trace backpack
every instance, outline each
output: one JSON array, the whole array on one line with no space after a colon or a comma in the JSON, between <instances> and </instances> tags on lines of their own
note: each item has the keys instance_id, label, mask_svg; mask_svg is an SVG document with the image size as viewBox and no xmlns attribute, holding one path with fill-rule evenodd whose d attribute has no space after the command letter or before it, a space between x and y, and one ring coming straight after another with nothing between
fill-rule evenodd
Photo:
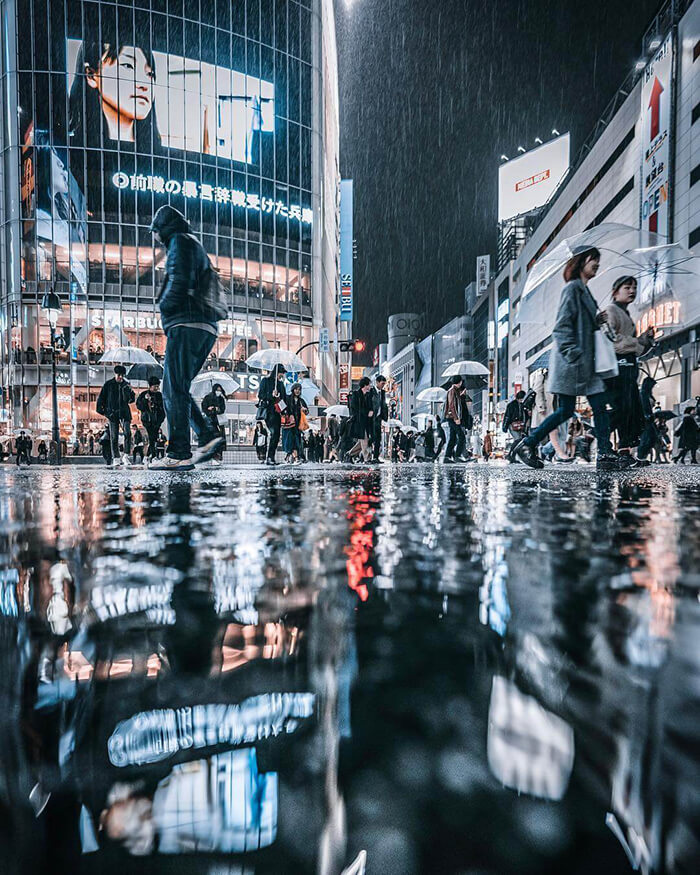
<instances>
[{"instance_id":1,"label":"backpack","mask_svg":"<svg viewBox=\"0 0 700 875\"><path fill-rule=\"evenodd\" d=\"M210 310L217 321L224 321L228 316L228 301L226 293L220 280L218 275L207 258L208 265L200 276L198 295L201 302L208 310Z\"/></svg>"}]
</instances>

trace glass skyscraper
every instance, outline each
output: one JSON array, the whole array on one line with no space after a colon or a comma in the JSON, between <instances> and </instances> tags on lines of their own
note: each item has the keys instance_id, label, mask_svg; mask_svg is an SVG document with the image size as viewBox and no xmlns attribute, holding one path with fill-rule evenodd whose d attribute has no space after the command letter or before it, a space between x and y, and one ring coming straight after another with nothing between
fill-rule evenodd
<instances>
[{"instance_id":1,"label":"glass skyscraper","mask_svg":"<svg viewBox=\"0 0 700 875\"><path fill-rule=\"evenodd\" d=\"M29 427L38 432L49 431L51 364L49 326L39 306L46 291L57 291L63 306L58 325L59 414L63 438L74 438L98 427L95 400L109 369L98 363L105 349L132 344L161 357L165 346L156 300L164 275L164 253L148 229L154 212L166 202L183 212L208 252L230 300L231 318L222 324L210 366L214 370L232 370L240 386L235 398L247 418L259 375L247 373L244 361L256 348L275 345L294 350L317 337L321 326L336 332L338 296L338 133L337 80L332 2L322 0L3 0L2 261L1 379L5 428ZM324 400L334 401L337 383L333 357L312 346L304 356Z\"/></svg>"}]
</instances>

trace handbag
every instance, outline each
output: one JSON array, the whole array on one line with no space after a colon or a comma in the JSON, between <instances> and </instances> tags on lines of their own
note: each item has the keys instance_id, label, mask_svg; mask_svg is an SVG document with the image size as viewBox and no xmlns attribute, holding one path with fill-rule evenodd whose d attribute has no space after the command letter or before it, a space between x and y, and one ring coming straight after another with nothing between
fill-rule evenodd
<instances>
[{"instance_id":1,"label":"handbag","mask_svg":"<svg viewBox=\"0 0 700 875\"><path fill-rule=\"evenodd\" d=\"M296 424L295 417L291 414L282 414L281 419L281 429L289 429L294 428Z\"/></svg>"},{"instance_id":2,"label":"handbag","mask_svg":"<svg viewBox=\"0 0 700 875\"><path fill-rule=\"evenodd\" d=\"M309 427L307 418L303 409L300 415L299 427L300 431L306 431Z\"/></svg>"},{"instance_id":3,"label":"handbag","mask_svg":"<svg viewBox=\"0 0 700 875\"><path fill-rule=\"evenodd\" d=\"M513 431L517 433L523 433L525 430L525 423L522 421L514 421L510 423L509 428Z\"/></svg>"},{"instance_id":4,"label":"handbag","mask_svg":"<svg viewBox=\"0 0 700 875\"><path fill-rule=\"evenodd\" d=\"M600 329L594 331L595 352L594 350L595 366L595 373L603 379L610 379L618 376L619 372L619 366L613 343Z\"/></svg>"}]
</instances>

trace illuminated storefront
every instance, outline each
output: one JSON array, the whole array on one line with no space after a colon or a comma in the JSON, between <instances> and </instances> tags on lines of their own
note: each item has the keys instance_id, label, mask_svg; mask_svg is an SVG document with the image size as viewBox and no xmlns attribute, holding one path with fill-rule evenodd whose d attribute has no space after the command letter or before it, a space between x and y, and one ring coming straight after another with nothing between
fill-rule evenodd
<instances>
[{"instance_id":1,"label":"illuminated storefront","mask_svg":"<svg viewBox=\"0 0 700 875\"><path fill-rule=\"evenodd\" d=\"M49 327L39 307L46 290L55 289L64 305L57 326L59 402L62 436L71 439L100 424L93 405L106 374L99 360L104 351L122 345L138 346L161 358L165 347L156 301L164 276L164 254L148 230L154 212L167 202L183 212L207 250L230 300L231 319L222 324L210 367L240 376L235 402L251 401L258 375L246 374L244 360L259 347L279 346L293 350L317 338L321 326L337 332L338 273L337 76L331 0L209 0L203 3L16 0L3 4L5 40L3 48L5 135L2 166L4 191L1 382L7 427L44 428L49 405L51 366ZM337 378L334 357L311 346L303 356L326 401L336 400Z\"/></svg>"}]
</instances>

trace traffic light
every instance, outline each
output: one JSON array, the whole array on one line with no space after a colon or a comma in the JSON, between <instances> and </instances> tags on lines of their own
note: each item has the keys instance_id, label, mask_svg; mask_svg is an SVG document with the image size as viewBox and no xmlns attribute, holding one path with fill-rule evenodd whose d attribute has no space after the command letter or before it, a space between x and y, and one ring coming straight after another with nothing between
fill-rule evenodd
<instances>
[{"instance_id":1,"label":"traffic light","mask_svg":"<svg viewBox=\"0 0 700 875\"><path fill-rule=\"evenodd\" d=\"M366 348L366 342L362 340L352 339L353 340L339 341L339 348L341 352L363 352Z\"/></svg>"}]
</instances>

